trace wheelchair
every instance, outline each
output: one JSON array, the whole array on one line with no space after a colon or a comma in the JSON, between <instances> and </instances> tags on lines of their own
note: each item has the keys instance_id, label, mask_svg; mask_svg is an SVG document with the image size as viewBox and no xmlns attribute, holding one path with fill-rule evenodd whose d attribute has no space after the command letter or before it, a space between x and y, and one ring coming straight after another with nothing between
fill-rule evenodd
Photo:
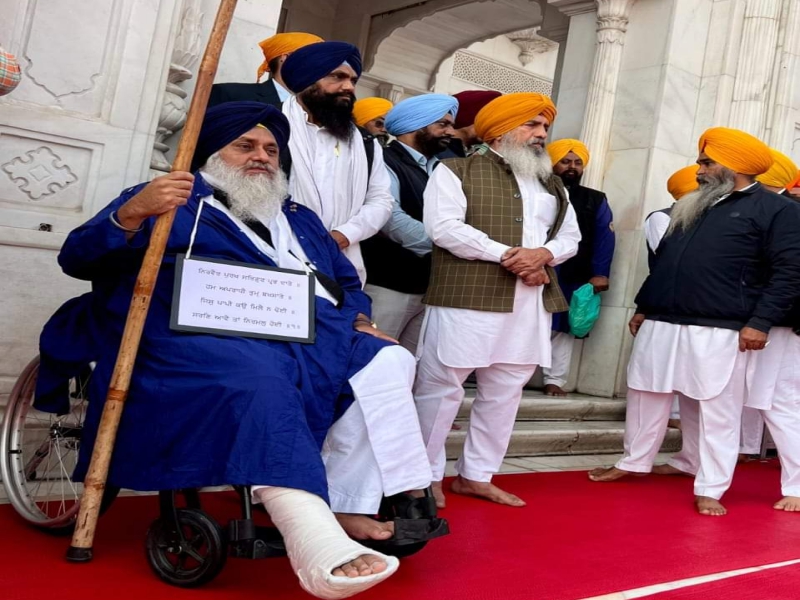
<instances>
[{"instance_id":1,"label":"wheelchair","mask_svg":"<svg viewBox=\"0 0 800 600\"><path fill-rule=\"evenodd\" d=\"M0 430L0 472L11 504L22 519L35 528L54 535L70 535L74 529L83 486L70 480L76 464L87 405L91 366L69 382L69 411L57 415L38 410L33 404L39 363L38 356L26 366L12 390ZM228 557L258 559L287 555L284 543L276 527L255 526L250 490L248 486L233 486L240 498L241 518L231 519L225 529L202 510L200 490L194 489L159 491L159 514L148 530L145 541L146 555L152 571L167 584L187 588L200 586L214 579L224 567ZM364 545L378 551L401 558L418 553L430 540L450 533L447 521L437 517L434 497L429 488L421 499L401 494L383 499L376 520L395 522L395 536L389 541L359 541ZM101 514L110 507L121 490L107 485L101 507ZM67 556L73 563L91 560L91 550Z\"/></svg>"}]
</instances>

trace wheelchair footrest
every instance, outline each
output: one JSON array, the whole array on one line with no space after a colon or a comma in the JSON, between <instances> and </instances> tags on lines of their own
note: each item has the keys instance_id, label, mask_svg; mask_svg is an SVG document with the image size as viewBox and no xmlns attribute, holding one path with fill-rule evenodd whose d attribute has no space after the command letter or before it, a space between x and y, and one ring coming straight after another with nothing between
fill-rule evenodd
<instances>
[{"instance_id":1,"label":"wheelchair footrest","mask_svg":"<svg viewBox=\"0 0 800 600\"><path fill-rule=\"evenodd\" d=\"M446 520L441 518L420 519L406 519L396 518L394 521L394 536L387 542L397 545L413 544L437 538L449 534L449 526Z\"/></svg>"},{"instance_id":2,"label":"wheelchair footrest","mask_svg":"<svg viewBox=\"0 0 800 600\"><path fill-rule=\"evenodd\" d=\"M229 538L229 555L236 558L259 559L286 556L285 544L279 532L273 527L256 526L250 521L252 528L246 530L251 537L234 539L233 537ZM232 521L229 530L233 530L234 521Z\"/></svg>"}]
</instances>

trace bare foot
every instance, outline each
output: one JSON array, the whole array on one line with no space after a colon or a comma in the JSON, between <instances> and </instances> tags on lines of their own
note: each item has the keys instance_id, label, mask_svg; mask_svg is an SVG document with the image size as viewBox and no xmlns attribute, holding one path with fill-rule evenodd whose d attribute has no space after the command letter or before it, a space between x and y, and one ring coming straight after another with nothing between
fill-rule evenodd
<instances>
[{"instance_id":1,"label":"bare foot","mask_svg":"<svg viewBox=\"0 0 800 600\"><path fill-rule=\"evenodd\" d=\"M454 422L451 426L451 430L454 431L458 431L462 429L462 426L459 424Z\"/></svg>"},{"instance_id":2,"label":"bare foot","mask_svg":"<svg viewBox=\"0 0 800 600\"><path fill-rule=\"evenodd\" d=\"M668 427L670 428L681 429L681 423L680 419L669 419L668 422Z\"/></svg>"},{"instance_id":3,"label":"bare foot","mask_svg":"<svg viewBox=\"0 0 800 600\"><path fill-rule=\"evenodd\" d=\"M431 486L433 495L436 502L436 508L441 509L446 508L446 499L445 495L443 491L443 481L432 481Z\"/></svg>"},{"instance_id":4,"label":"bare foot","mask_svg":"<svg viewBox=\"0 0 800 600\"><path fill-rule=\"evenodd\" d=\"M655 465L652 469L652 473L660 475L677 475L690 477L694 477L694 475L690 473L681 470L675 467L668 464L664 464L662 465Z\"/></svg>"},{"instance_id":5,"label":"bare foot","mask_svg":"<svg viewBox=\"0 0 800 600\"><path fill-rule=\"evenodd\" d=\"M507 505L517 507L522 507L526 505L524 501L518 497L510 493L506 492L489 482L480 482L471 480L458 476L451 485L451 489L454 493L486 499L499 504Z\"/></svg>"},{"instance_id":6,"label":"bare foot","mask_svg":"<svg viewBox=\"0 0 800 600\"><path fill-rule=\"evenodd\" d=\"M776 503L773 508L787 512L800 512L800 497L786 496Z\"/></svg>"},{"instance_id":7,"label":"bare foot","mask_svg":"<svg viewBox=\"0 0 800 600\"><path fill-rule=\"evenodd\" d=\"M546 384L543 389L543 393L548 396L561 397L566 397L568 393L559 386L552 384Z\"/></svg>"},{"instance_id":8,"label":"bare foot","mask_svg":"<svg viewBox=\"0 0 800 600\"><path fill-rule=\"evenodd\" d=\"M737 461L738 463L742 463L749 462L756 459L759 455L754 455L742 453L741 452L738 456Z\"/></svg>"},{"instance_id":9,"label":"bare foot","mask_svg":"<svg viewBox=\"0 0 800 600\"><path fill-rule=\"evenodd\" d=\"M697 510L701 515L710 516L722 516L728 513L723 505L717 500L709 497L699 496L695 496L695 502Z\"/></svg>"},{"instance_id":10,"label":"bare foot","mask_svg":"<svg viewBox=\"0 0 800 600\"><path fill-rule=\"evenodd\" d=\"M394 522L381 522L365 515L341 513L335 513L335 516L342 527L349 536L356 540L385 540L391 538L394 533Z\"/></svg>"},{"instance_id":11,"label":"bare foot","mask_svg":"<svg viewBox=\"0 0 800 600\"><path fill-rule=\"evenodd\" d=\"M366 576L383 572L387 567L386 561L376 555L366 554L361 556L334 569L331 573L335 576L353 578Z\"/></svg>"},{"instance_id":12,"label":"bare foot","mask_svg":"<svg viewBox=\"0 0 800 600\"><path fill-rule=\"evenodd\" d=\"M608 482L617 480L629 475L639 474L622 470L615 467L611 467L609 468L599 468L591 470L588 474L589 479L596 482Z\"/></svg>"}]
</instances>

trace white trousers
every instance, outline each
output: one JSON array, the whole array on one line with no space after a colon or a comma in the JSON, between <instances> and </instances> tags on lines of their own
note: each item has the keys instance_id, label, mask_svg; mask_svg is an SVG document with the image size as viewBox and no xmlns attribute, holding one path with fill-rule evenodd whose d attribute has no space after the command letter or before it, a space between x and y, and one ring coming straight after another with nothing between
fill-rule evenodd
<instances>
[{"instance_id":1,"label":"white trousers","mask_svg":"<svg viewBox=\"0 0 800 600\"><path fill-rule=\"evenodd\" d=\"M746 354L738 353L730 379L718 396L698 402L698 467L694 489L695 495L720 499L730 486L737 461L739 446L741 414L745 398ZM616 465L619 469L636 472L650 472L665 435L673 398L673 393L646 392L630 389L628 395L625 438L625 455ZM681 407L682 424L684 417L684 403Z\"/></svg>"},{"instance_id":2,"label":"white trousers","mask_svg":"<svg viewBox=\"0 0 800 600\"><path fill-rule=\"evenodd\" d=\"M552 384L563 388L566 385L569 375L575 338L571 334L562 332L553 332L551 338L551 367L542 369L544 377L543 381L545 385Z\"/></svg>"},{"instance_id":3,"label":"white trousers","mask_svg":"<svg viewBox=\"0 0 800 600\"><path fill-rule=\"evenodd\" d=\"M434 345L425 348L418 366L418 375L414 391L423 437L426 442L434 482L444 478L446 439L465 396L462 384L473 370L476 374L477 394L472 406L467 436L462 454L455 467L458 474L472 481L488 482L500 468L509 444L524 386L529 381L536 369L536 365L496 364L475 369L448 367L440 362Z\"/></svg>"},{"instance_id":4,"label":"white trousers","mask_svg":"<svg viewBox=\"0 0 800 600\"><path fill-rule=\"evenodd\" d=\"M372 298L372 317L379 329L391 337L398 340L403 347L415 355L424 318L425 306L422 302L423 294L408 294L373 285L367 284L363 290Z\"/></svg>"},{"instance_id":5,"label":"white trousers","mask_svg":"<svg viewBox=\"0 0 800 600\"><path fill-rule=\"evenodd\" d=\"M377 514L382 497L406 491L427 488L431 482L431 470L422 436L411 390L415 372L415 359L409 352L398 346L383 348L368 365L349 380L356 400L330 429L323 445L322 456L326 467L332 511L342 513Z\"/></svg>"},{"instance_id":6,"label":"white trousers","mask_svg":"<svg viewBox=\"0 0 800 600\"><path fill-rule=\"evenodd\" d=\"M679 393L677 400L679 404L679 410L681 422L682 446L681 451L672 456L667 464L692 475L696 475L699 469L699 401L687 397Z\"/></svg>"},{"instance_id":7,"label":"white trousers","mask_svg":"<svg viewBox=\"0 0 800 600\"><path fill-rule=\"evenodd\" d=\"M743 454L756 455L760 454L763 437L764 427L764 421L760 410L748 407L744 407L742 415L741 426L741 437L740 452Z\"/></svg>"}]
</instances>

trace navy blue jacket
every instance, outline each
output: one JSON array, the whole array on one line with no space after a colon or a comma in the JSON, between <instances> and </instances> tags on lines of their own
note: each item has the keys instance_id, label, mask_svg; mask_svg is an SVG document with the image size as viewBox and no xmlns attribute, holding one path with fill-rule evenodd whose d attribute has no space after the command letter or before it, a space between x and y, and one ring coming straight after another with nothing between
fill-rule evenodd
<instances>
[{"instance_id":1,"label":"navy blue jacket","mask_svg":"<svg viewBox=\"0 0 800 600\"><path fill-rule=\"evenodd\" d=\"M637 310L649 319L679 324L717 327L738 330L746 326L765 332L785 322L793 305L800 300L800 205L766 190L759 183L745 190L735 192L708 210L692 227L667 234L658 249L658 259L636 298Z\"/></svg>"}]
</instances>

